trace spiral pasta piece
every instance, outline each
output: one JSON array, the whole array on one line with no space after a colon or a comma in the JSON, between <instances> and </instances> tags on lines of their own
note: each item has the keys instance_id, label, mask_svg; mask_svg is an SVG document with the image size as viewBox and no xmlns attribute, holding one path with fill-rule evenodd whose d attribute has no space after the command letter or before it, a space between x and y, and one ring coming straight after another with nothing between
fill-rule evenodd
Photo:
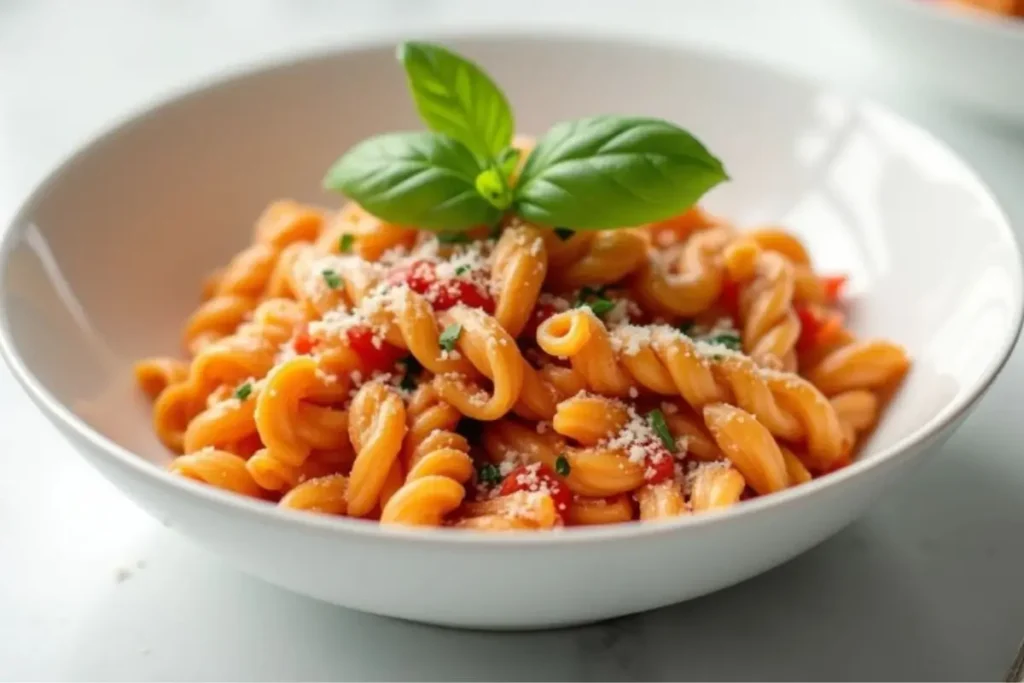
<instances>
[{"instance_id":1,"label":"spiral pasta piece","mask_svg":"<svg viewBox=\"0 0 1024 683\"><path fill-rule=\"evenodd\" d=\"M518 337L529 319L547 274L547 252L540 228L517 222L504 230L495 248L493 256L492 276L494 287L498 291L495 318L499 325L513 338Z\"/></svg>"},{"instance_id":2,"label":"spiral pasta piece","mask_svg":"<svg viewBox=\"0 0 1024 683\"><path fill-rule=\"evenodd\" d=\"M357 454L349 477L347 498L348 514L355 517L363 517L370 513L378 503L386 479L401 450L406 431L406 414L404 404L398 395L381 384L374 382L363 385L353 398L349 413L349 436Z\"/></svg>"},{"instance_id":3,"label":"spiral pasta piece","mask_svg":"<svg viewBox=\"0 0 1024 683\"><path fill-rule=\"evenodd\" d=\"M671 247L664 253L648 259L640 268L634 281L633 294L645 307L663 314L682 316L691 316L708 308L720 295L724 281L724 268L721 258L722 252L733 238L731 229L714 227L698 232L688 239L680 250Z\"/></svg>"},{"instance_id":4,"label":"spiral pasta piece","mask_svg":"<svg viewBox=\"0 0 1024 683\"><path fill-rule=\"evenodd\" d=\"M628 495L620 494L607 498L596 498L576 497L569 508L568 517L569 524L578 526L589 525L599 525L621 523L631 521L634 517L633 505Z\"/></svg>"},{"instance_id":5,"label":"spiral pasta piece","mask_svg":"<svg viewBox=\"0 0 1024 683\"><path fill-rule=\"evenodd\" d=\"M245 461L237 455L224 451L212 449L205 449L191 454L178 456L171 462L170 471L190 479L246 496L258 498L262 496L262 491L249 475L245 467Z\"/></svg>"},{"instance_id":6,"label":"spiral pasta piece","mask_svg":"<svg viewBox=\"0 0 1024 683\"><path fill-rule=\"evenodd\" d=\"M646 485L637 491L636 496L639 507L639 518L644 521L673 518L687 513L682 487L675 480L654 485Z\"/></svg>"},{"instance_id":7,"label":"spiral pasta piece","mask_svg":"<svg viewBox=\"0 0 1024 683\"><path fill-rule=\"evenodd\" d=\"M439 526L449 514L458 508L465 496L464 484L473 476L473 462L468 454L469 445L465 438L453 432L461 415L450 406L437 398L436 393L430 385L423 385L413 396L407 409L409 424L404 456L408 473L404 483L387 501L382 510L381 522L418 526Z\"/></svg>"},{"instance_id":8,"label":"spiral pasta piece","mask_svg":"<svg viewBox=\"0 0 1024 683\"><path fill-rule=\"evenodd\" d=\"M446 325L458 325L462 331L457 341L457 349L493 385L489 395L486 391L463 375L449 374L438 375L435 379L435 386L443 399L468 417L478 420L496 420L508 413L518 400L522 389L525 362L513 338L501 328L497 321L480 310L456 305L441 318Z\"/></svg>"},{"instance_id":9,"label":"spiral pasta piece","mask_svg":"<svg viewBox=\"0 0 1024 683\"><path fill-rule=\"evenodd\" d=\"M691 509L696 512L729 507L739 502L746 485L743 475L736 469L722 463L709 463L710 466L700 467L692 476L690 502Z\"/></svg>"},{"instance_id":10,"label":"spiral pasta piece","mask_svg":"<svg viewBox=\"0 0 1024 683\"><path fill-rule=\"evenodd\" d=\"M795 288L793 267L785 258L774 252L764 252L759 255L754 279L744 290L740 298L744 348L751 357L760 364L795 369L796 363L794 349L800 334L800 322L792 306Z\"/></svg>"}]
</instances>

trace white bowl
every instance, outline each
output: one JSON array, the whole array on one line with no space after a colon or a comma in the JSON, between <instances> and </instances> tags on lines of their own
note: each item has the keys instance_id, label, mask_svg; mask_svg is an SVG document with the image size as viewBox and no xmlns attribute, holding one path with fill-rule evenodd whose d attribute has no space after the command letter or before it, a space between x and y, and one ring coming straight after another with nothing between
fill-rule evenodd
<instances>
[{"instance_id":1,"label":"white bowl","mask_svg":"<svg viewBox=\"0 0 1024 683\"><path fill-rule=\"evenodd\" d=\"M961 103L1002 119L1024 123L1024 20L923 0L845 0L848 9L863 25L865 36L884 58L886 67Z\"/></svg>"},{"instance_id":2,"label":"white bowl","mask_svg":"<svg viewBox=\"0 0 1024 683\"><path fill-rule=\"evenodd\" d=\"M98 470L147 511L251 573L295 591L359 610L439 624L489 628L549 627L598 620L687 600L754 576L817 544L857 517L881 491L951 433L991 382L1015 343L1022 316L1021 265L1013 235L989 192L966 165L927 133L872 104L853 101L759 67L684 48L617 39L489 35L445 39L489 68L517 105L520 129L539 132L558 119L611 111L667 117L695 131L723 158L734 180L711 195L707 205L746 224L779 219L803 237L823 270L850 272L854 330L892 338L906 346L915 366L858 462L820 480L726 510L662 524L632 524L510 536L446 530L406 530L288 511L228 494L164 472L169 456L150 431L150 406L133 386L132 362L143 355L178 352L179 327L196 301L200 278L249 240L250 225L266 203L277 197L336 203L318 190L324 169L351 143L375 132L418 127L391 44L351 49L259 70L200 88L120 125L67 160L28 200L5 235L0 276L0 343L6 360L35 403Z\"/></svg>"}]
</instances>

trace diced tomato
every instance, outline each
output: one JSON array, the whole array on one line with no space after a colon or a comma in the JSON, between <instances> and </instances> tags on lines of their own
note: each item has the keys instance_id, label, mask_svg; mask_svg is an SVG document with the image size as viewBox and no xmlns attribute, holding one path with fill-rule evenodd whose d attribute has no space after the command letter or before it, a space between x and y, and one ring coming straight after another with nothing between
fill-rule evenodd
<instances>
[{"instance_id":1,"label":"diced tomato","mask_svg":"<svg viewBox=\"0 0 1024 683\"><path fill-rule=\"evenodd\" d=\"M723 284L719 299L722 306L733 318L738 318L739 310L739 302L740 288L738 283L730 279L726 279Z\"/></svg>"},{"instance_id":2,"label":"diced tomato","mask_svg":"<svg viewBox=\"0 0 1024 683\"><path fill-rule=\"evenodd\" d=\"M843 328L843 316L837 311L820 310L804 305L798 305L794 307L801 324L801 330L797 345L799 350L804 351L821 344L828 344L835 340Z\"/></svg>"},{"instance_id":3,"label":"diced tomato","mask_svg":"<svg viewBox=\"0 0 1024 683\"><path fill-rule=\"evenodd\" d=\"M427 261L416 261L408 266L394 271L387 279L393 284L405 284L414 291L429 298L435 310L446 310L460 303L470 307L480 308L491 314L495 309L494 301L484 288L466 279L456 278L445 280L438 280L434 264Z\"/></svg>"},{"instance_id":4,"label":"diced tomato","mask_svg":"<svg viewBox=\"0 0 1024 683\"><path fill-rule=\"evenodd\" d=\"M814 346L820 324L819 316L810 308L802 305L796 305L794 309L799 319L801 326L800 335L797 342L798 349L802 350L806 350Z\"/></svg>"},{"instance_id":5,"label":"diced tomato","mask_svg":"<svg viewBox=\"0 0 1024 683\"><path fill-rule=\"evenodd\" d=\"M495 311L495 303L489 294L479 285L464 279L453 279L448 281L437 283L432 299L435 310L446 310L458 304L462 304L469 307L479 308L491 314Z\"/></svg>"},{"instance_id":6,"label":"diced tomato","mask_svg":"<svg viewBox=\"0 0 1024 683\"><path fill-rule=\"evenodd\" d=\"M523 331L520 335L530 340L535 340L539 326L556 313L557 309L552 304L537 304Z\"/></svg>"},{"instance_id":7,"label":"diced tomato","mask_svg":"<svg viewBox=\"0 0 1024 683\"><path fill-rule=\"evenodd\" d=\"M309 354L315 346L316 342L304 328L295 335L293 342L293 347L296 353L303 355Z\"/></svg>"},{"instance_id":8,"label":"diced tomato","mask_svg":"<svg viewBox=\"0 0 1024 683\"><path fill-rule=\"evenodd\" d=\"M546 490L554 502L556 511L563 517L567 513L572 500L572 494L568 488L551 468L542 463L537 463L530 465L522 465L511 471L503 480L500 489L500 495L509 495L518 491Z\"/></svg>"},{"instance_id":9,"label":"diced tomato","mask_svg":"<svg viewBox=\"0 0 1024 683\"><path fill-rule=\"evenodd\" d=\"M385 342L381 342L379 348L374 342L374 333L368 326L355 326L346 331L350 348L359 356L364 365L364 369L369 372L390 370L400 358L404 355L403 351Z\"/></svg>"},{"instance_id":10,"label":"diced tomato","mask_svg":"<svg viewBox=\"0 0 1024 683\"><path fill-rule=\"evenodd\" d=\"M820 278L823 287L827 302L831 304L837 303L841 298L843 290L848 279L846 275L838 275L836 276L825 276Z\"/></svg>"},{"instance_id":11,"label":"diced tomato","mask_svg":"<svg viewBox=\"0 0 1024 683\"><path fill-rule=\"evenodd\" d=\"M418 293L423 294L435 283L437 279L434 265L429 262L420 260L412 263L391 273L388 279L392 284L407 284L409 288Z\"/></svg>"},{"instance_id":12,"label":"diced tomato","mask_svg":"<svg viewBox=\"0 0 1024 683\"><path fill-rule=\"evenodd\" d=\"M675 475L674 459L672 455L663 445L652 443L645 461L645 481L649 484L654 485L672 479Z\"/></svg>"}]
</instances>

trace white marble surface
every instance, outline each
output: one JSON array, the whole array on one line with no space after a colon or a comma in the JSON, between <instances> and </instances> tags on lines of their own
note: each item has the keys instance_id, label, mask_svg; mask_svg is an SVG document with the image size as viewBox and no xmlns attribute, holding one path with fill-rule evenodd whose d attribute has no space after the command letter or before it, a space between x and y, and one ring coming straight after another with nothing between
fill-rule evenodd
<instances>
[{"instance_id":1,"label":"white marble surface","mask_svg":"<svg viewBox=\"0 0 1024 683\"><path fill-rule=\"evenodd\" d=\"M892 489L868 516L808 554L755 580L694 602L583 629L516 635L447 631L362 615L291 595L239 573L143 515L79 460L23 396L4 368L0 374L0 679L337 679L341 680L634 679L994 679L1002 677L1024 632L1024 460L1021 452L1024 361L1017 352L975 415L914 479ZM579 23L677 37L756 57L878 96L940 135L971 161L997 192L1017 225L1024 226L1024 132L959 113L899 79L891 65L877 64L868 41L827 0L527 1L492 3L441 0L305 2L165 0L110 2L3 0L0 4L0 219L6 219L47 169L86 137L154 98L229 67L377 33L414 33L422 27L487 24Z\"/></svg>"}]
</instances>

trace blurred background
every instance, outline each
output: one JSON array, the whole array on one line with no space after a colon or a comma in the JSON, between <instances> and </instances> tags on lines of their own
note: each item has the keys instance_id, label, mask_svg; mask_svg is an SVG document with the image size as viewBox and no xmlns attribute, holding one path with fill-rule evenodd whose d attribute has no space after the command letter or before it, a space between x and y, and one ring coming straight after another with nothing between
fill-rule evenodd
<instances>
[{"instance_id":1,"label":"blurred background","mask_svg":"<svg viewBox=\"0 0 1024 683\"><path fill-rule=\"evenodd\" d=\"M1016 454L985 449L985 444L1010 439L1020 397L1007 377L1022 371L1018 352L985 404L932 462L859 523L799 559L733 589L681 606L572 631L511 635L445 631L351 613L286 593L240 574L137 511L70 451L0 368L0 458L0 679L495 679L779 679L994 680L1003 677L1024 631L1024 592L1020 588L1024 549L997 539L1019 539L1024 479ZM508 4L473 0L0 0L0 219L7 220L30 189L79 144L128 115L202 80L262 62L382 36L403 37L473 28L538 30L567 28L680 40L771 65L880 100L935 133L974 166L999 197L1016 226L1024 224L1024 26L1021 0L958 3L921 0L519 0Z\"/></svg>"}]
</instances>

